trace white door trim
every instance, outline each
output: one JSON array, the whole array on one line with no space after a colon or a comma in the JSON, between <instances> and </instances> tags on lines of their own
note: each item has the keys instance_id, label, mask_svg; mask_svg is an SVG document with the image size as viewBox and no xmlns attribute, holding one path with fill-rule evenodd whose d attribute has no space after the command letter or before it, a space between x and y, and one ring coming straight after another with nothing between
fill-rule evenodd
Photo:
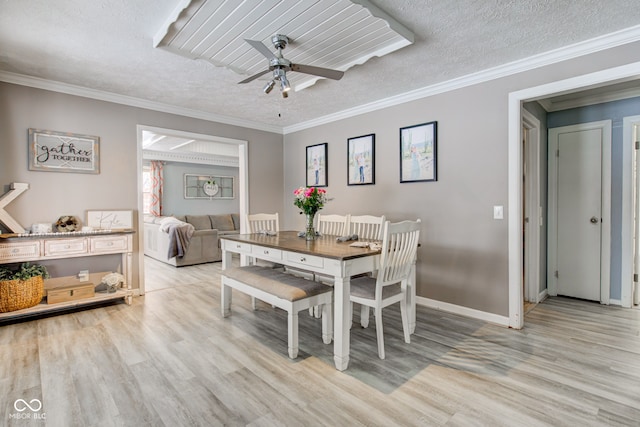
<instances>
[{"instance_id":1,"label":"white door trim","mask_svg":"<svg viewBox=\"0 0 640 427\"><path fill-rule=\"evenodd\" d=\"M612 123L610 119L601 121L586 123L549 129L548 148L548 228L547 249L548 253L547 262L547 283L549 295L557 295L557 278L554 272L558 270L557 261L557 194L558 160L556 153L558 149L558 134L562 132L573 132L600 129L602 133L601 160L602 164L601 234L600 281L600 302L608 305L610 300L611 230L611 137Z\"/></svg>"},{"instance_id":2,"label":"white door trim","mask_svg":"<svg viewBox=\"0 0 640 427\"><path fill-rule=\"evenodd\" d=\"M249 211L248 190L248 141L227 138L223 138L209 135L142 125L137 125L137 165L138 209L138 281L140 294L144 295L144 225L143 202L142 198L143 186L142 178L143 164L142 132L147 131L190 139L195 139L205 141L219 142L222 138L227 143L238 144L239 159L238 163L239 173L238 192L240 216L241 232L244 232L243 228L246 221L246 216Z\"/></svg>"},{"instance_id":3,"label":"white door trim","mask_svg":"<svg viewBox=\"0 0 640 427\"><path fill-rule=\"evenodd\" d=\"M521 90L510 93L508 101L508 251L509 327L520 329L524 326L522 284L522 258L519 254L522 250L522 221L521 202L522 198L521 167L521 137L522 119L521 108L523 102L531 101L596 85L604 85L611 82L636 79L640 77L640 61L629 64L563 80Z\"/></svg>"},{"instance_id":4,"label":"white door trim","mask_svg":"<svg viewBox=\"0 0 640 427\"><path fill-rule=\"evenodd\" d=\"M634 143L633 134L634 126L640 126L640 115L623 117L623 149L622 172L622 220L621 241L622 249L621 272L621 306L628 308L632 308L634 262L633 236L634 230L634 209L633 198L634 186L633 179Z\"/></svg>"},{"instance_id":5,"label":"white door trim","mask_svg":"<svg viewBox=\"0 0 640 427\"><path fill-rule=\"evenodd\" d=\"M529 134L527 152L524 160L527 165L527 188L525 192L527 211L524 215L529 218L528 225L528 239L525 243L526 247L525 272L526 276L525 285L525 294L529 302L539 303L540 285L540 232L541 228L540 187L540 122L533 114L522 108L522 121Z\"/></svg>"}]
</instances>

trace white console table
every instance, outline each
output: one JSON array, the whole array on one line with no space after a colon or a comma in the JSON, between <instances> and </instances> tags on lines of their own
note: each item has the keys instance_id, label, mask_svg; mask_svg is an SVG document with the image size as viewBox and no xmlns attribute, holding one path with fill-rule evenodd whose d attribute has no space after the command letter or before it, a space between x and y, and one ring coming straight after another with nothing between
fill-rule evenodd
<instances>
[{"instance_id":1,"label":"white console table","mask_svg":"<svg viewBox=\"0 0 640 427\"><path fill-rule=\"evenodd\" d=\"M126 281L124 288L118 290L114 293L96 294L95 297L53 304L42 303L30 308L0 314L0 320L34 315L40 313L99 303L106 301L124 298L126 304L131 304L133 293L131 289L132 277L133 241L133 231L121 231L117 232L79 233L48 233L41 235L1 235L0 240L0 264L6 264L37 261L120 254L122 259L121 265L122 273Z\"/></svg>"}]
</instances>

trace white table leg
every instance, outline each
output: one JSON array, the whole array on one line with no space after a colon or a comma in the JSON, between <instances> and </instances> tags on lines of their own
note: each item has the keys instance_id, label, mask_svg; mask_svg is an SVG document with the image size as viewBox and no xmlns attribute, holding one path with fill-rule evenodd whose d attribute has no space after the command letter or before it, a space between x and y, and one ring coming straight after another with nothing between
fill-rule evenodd
<instances>
[{"instance_id":1,"label":"white table leg","mask_svg":"<svg viewBox=\"0 0 640 427\"><path fill-rule=\"evenodd\" d=\"M349 361L350 343L350 331L351 321L348 317L350 313L350 277L340 277L336 276L334 284L334 360L336 369L343 371L347 369Z\"/></svg>"},{"instance_id":2,"label":"white table leg","mask_svg":"<svg viewBox=\"0 0 640 427\"><path fill-rule=\"evenodd\" d=\"M222 270L224 270L231 267L232 265L232 252L224 250L222 252Z\"/></svg>"}]
</instances>

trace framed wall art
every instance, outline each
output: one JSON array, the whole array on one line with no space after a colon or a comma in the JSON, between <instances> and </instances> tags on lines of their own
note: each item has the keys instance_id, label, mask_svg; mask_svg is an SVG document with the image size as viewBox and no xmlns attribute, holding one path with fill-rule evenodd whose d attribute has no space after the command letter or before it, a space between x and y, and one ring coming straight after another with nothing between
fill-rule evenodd
<instances>
[{"instance_id":1,"label":"framed wall art","mask_svg":"<svg viewBox=\"0 0 640 427\"><path fill-rule=\"evenodd\" d=\"M327 143L324 143L306 147L306 187L325 187L328 185L327 164Z\"/></svg>"},{"instance_id":2,"label":"framed wall art","mask_svg":"<svg viewBox=\"0 0 640 427\"><path fill-rule=\"evenodd\" d=\"M207 199L211 200L226 199L235 199L235 181L233 176L220 176L188 174L184 174L184 199Z\"/></svg>"},{"instance_id":3,"label":"framed wall art","mask_svg":"<svg viewBox=\"0 0 640 427\"><path fill-rule=\"evenodd\" d=\"M366 135L347 139L348 148L347 152L348 172L347 180L349 185L366 185L375 183L375 134Z\"/></svg>"},{"instance_id":4,"label":"framed wall art","mask_svg":"<svg viewBox=\"0 0 640 427\"><path fill-rule=\"evenodd\" d=\"M400 182L437 181L437 121L400 128Z\"/></svg>"},{"instance_id":5,"label":"framed wall art","mask_svg":"<svg viewBox=\"0 0 640 427\"><path fill-rule=\"evenodd\" d=\"M96 136L83 135L34 129L30 128L28 132L29 148L29 170L36 171L71 172L80 173L99 174L99 150L100 138Z\"/></svg>"}]
</instances>

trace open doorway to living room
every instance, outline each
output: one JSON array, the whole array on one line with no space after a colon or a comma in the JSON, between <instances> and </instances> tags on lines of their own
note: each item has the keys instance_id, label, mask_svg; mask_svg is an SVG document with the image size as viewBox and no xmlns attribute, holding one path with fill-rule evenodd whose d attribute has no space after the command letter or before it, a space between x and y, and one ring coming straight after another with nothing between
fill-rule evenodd
<instances>
[{"instance_id":1,"label":"open doorway to living room","mask_svg":"<svg viewBox=\"0 0 640 427\"><path fill-rule=\"evenodd\" d=\"M219 228L240 229L248 205L247 152L247 141L215 136L147 126L138 125L138 167L139 255L140 275L140 294L156 289L145 278L146 263L150 258L174 269L179 266L214 261L217 245L210 244L211 236L204 224L193 224L198 232L198 239L194 239L187 250L197 252L199 256L189 253L181 257L172 257L167 243L154 230L159 231L159 223L166 217L174 216L184 221L188 215L195 221L205 218L209 224L213 219L224 223Z\"/></svg>"}]
</instances>

